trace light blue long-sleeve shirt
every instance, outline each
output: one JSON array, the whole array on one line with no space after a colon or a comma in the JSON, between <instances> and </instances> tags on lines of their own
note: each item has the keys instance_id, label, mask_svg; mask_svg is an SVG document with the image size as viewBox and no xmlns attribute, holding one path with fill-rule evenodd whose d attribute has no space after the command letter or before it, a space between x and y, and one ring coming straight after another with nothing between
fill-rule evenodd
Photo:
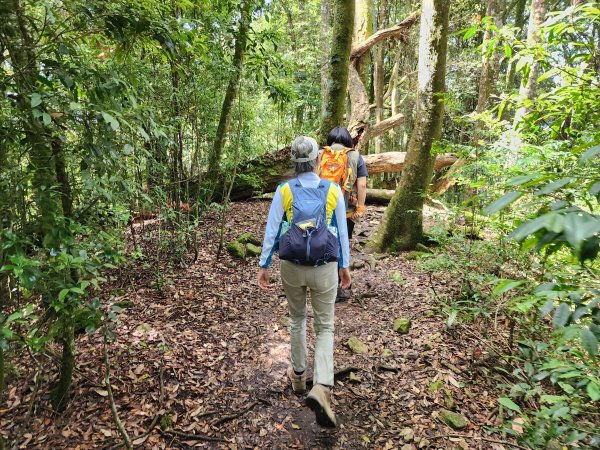
<instances>
[{"instance_id":1,"label":"light blue long-sleeve shirt","mask_svg":"<svg viewBox=\"0 0 600 450\"><path fill-rule=\"evenodd\" d=\"M282 195L278 186L272 201L267 221L259 265L265 269L269 266L272 256L276 249L276 245L279 239L284 211ZM336 186L338 190L337 203L333 214L335 219L332 223L336 222L337 226L341 252L341 257L338 263L341 268L347 268L350 264L350 254L346 218L346 212L345 208L344 197L339 186ZM320 180L319 176L313 172L301 174L297 177L303 187L312 188L317 188L319 184Z\"/></svg>"}]
</instances>

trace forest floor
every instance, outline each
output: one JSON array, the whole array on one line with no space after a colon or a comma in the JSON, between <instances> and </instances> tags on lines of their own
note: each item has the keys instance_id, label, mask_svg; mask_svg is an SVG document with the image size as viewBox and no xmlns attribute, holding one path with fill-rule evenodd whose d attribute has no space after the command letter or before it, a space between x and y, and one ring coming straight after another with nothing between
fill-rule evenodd
<instances>
[{"instance_id":1,"label":"forest floor","mask_svg":"<svg viewBox=\"0 0 600 450\"><path fill-rule=\"evenodd\" d=\"M285 376L288 360L287 305L279 280L277 258L273 262L271 272L275 288L268 292L261 291L256 284L257 257L237 261L225 251L218 262L214 262L218 240L218 218L207 218L198 231L200 250L197 261L185 267L165 263L161 266L162 290L156 290L156 270L148 255L155 255L159 240L157 223L135 231L141 248L124 268L112 274L103 301L127 307L118 313L115 342L109 344L111 382L119 415L138 448L309 449L515 449L499 435L486 434L485 427L499 426L497 381L490 376L497 362L481 337L487 333L496 343L505 342L508 333L503 318L483 324L446 326L439 299L455 296L461 287L449 272L430 276L416 269L408 255L369 255L359 250L381 218L383 208L372 208L356 229L353 250L353 299L336 305L335 371L352 368L339 374L334 391L334 407L340 425L334 430L321 429L315 422L313 413L303 404L304 396L294 395ZM41 382L35 409L30 407L35 369L26 355L17 366L20 375L8 386L7 409L0 411L0 428L16 448L123 448L111 414L108 394L104 385L103 337L100 332L80 335L71 404L63 414L54 415L47 401L47 378ZM268 202L235 203L227 218L225 237L227 242L248 231L261 238L269 206ZM457 432L443 423L439 416L441 409L455 410L467 418L468 426ZM413 324L407 335L394 332L393 323L396 318L410 318ZM353 335L368 346L365 354L354 354L346 343ZM47 374L55 372L51 358L41 361ZM156 414L163 415L150 434L144 435ZM309 326L309 343L315 338ZM163 240L169 233L162 229Z\"/></svg>"}]
</instances>

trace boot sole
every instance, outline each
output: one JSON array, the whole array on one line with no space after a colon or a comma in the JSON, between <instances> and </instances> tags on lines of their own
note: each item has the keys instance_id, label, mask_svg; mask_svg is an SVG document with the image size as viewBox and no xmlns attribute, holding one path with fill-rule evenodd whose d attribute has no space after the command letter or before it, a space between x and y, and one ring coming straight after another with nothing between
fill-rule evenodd
<instances>
[{"instance_id":1,"label":"boot sole","mask_svg":"<svg viewBox=\"0 0 600 450\"><path fill-rule=\"evenodd\" d=\"M312 397L307 397L306 402L307 406L315 413L317 423L321 426L329 428L336 428L336 423L332 421L328 414L326 412L322 405L316 399Z\"/></svg>"}]
</instances>

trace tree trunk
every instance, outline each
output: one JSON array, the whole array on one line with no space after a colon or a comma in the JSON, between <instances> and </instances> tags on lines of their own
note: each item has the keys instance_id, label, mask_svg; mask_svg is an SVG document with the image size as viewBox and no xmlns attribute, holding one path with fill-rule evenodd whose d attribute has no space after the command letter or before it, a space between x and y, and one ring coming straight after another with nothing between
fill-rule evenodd
<instances>
[{"instance_id":1,"label":"tree trunk","mask_svg":"<svg viewBox=\"0 0 600 450\"><path fill-rule=\"evenodd\" d=\"M59 377L51 392L51 399L52 405L55 411L60 412L64 411L69 401L69 397L72 381L72 377L75 365L75 346L73 321L69 314L63 311L64 316L60 340L62 347L62 351Z\"/></svg>"},{"instance_id":2,"label":"tree trunk","mask_svg":"<svg viewBox=\"0 0 600 450\"><path fill-rule=\"evenodd\" d=\"M373 34L373 16L372 12L373 6L373 0L355 0L355 14L353 36L352 46L354 47L368 39ZM356 68L360 78L368 92L370 72L369 71L369 67L371 63L371 57L369 53L364 53L356 62Z\"/></svg>"},{"instance_id":3,"label":"tree trunk","mask_svg":"<svg viewBox=\"0 0 600 450\"><path fill-rule=\"evenodd\" d=\"M519 35L522 35L524 24L525 26L525 7L528 0L518 0L516 5L514 26L518 29ZM506 75L506 81L507 87L511 88L515 83L515 64L509 60Z\"/></svg>"},{"instance_id":4,"label":"tree trunk","mask_svg":"<svg viewBox=\"0 0 600 450\"><path fill-rule=\"evenodd\" d=\"M330 0L321 0L321 36L320 36L322 52L321 53L321 65L320 69L321 77L321 117L325 117L325 110L327 103L328 87L331 83L330 74L330 63L329 59L330 43L330 23L331 9Z\"/></svg>"},{"instance_id":5,"label":"tree trunk","mask_svg":"<svg viewBox=\"0 0 600 450\"><path fill-rule=\"evenodd\" d=\"M423 0L422 4L419 54L417 120L407 151L405 166L398 188L386 211L383 222L375 238L374 245L380 251L395 251L413 248L421 241L423 233L423 220L422 213L424 199L430 182L435 159L431 152L432 143L440 138L444 111L443 96L445 89L445 82L449 2L442 0Z\"/></svg>"},{"instance_id":6,"label":"tree trunk","mask_svg":"<svg viewBox=\"0 0 600 450\"><path fill-rule=\"evenodd\" d=\"M480 115L487 107L487 103L493 90L493 86L497 75L497 58L494 53L490 54L484 52L482 59L482 67L479 82L478 102L477 103L476 112ZM499 22L499 13L497 5L497 0L488 0L485 17L491 17L498 28L502 25ZM484 43L490 41L493 36L493 31L489 29L485 31L484 39ZM477 123L479 127L481 124Z\"/></svg>"},{"instance_id":7,"label":"tree trunk","mask_svg":"<svg viewBox=\"0 0 600 450\"><path fill-rule=\"evenodd\" d=\"M534 60L531 64L528 78L526 84L521 83L520 94L523 98L525 103L517 111L515 115L513 125L517 126L524 116L528 114L531 108L529 103L533 102L536 96L537 79L539 74L539 63ZM545 0L532 0L531 5L530 19L529 21L527 39L527 46L530 48L534 47L541 42L541 37L539 29L544 20L545 14Z\"/></svg>"},{"instance_id":8,"label":"tree trunk","mask_svg":"<svg viewBox=\"0 0 600 450\"><path fill-rule=\"evenodd\" d=\"M374 81L374 94L376 107L375 118L375 123L377 124L384 120L384 92L385 72L384 67L385 43L380 43L375 48ZM379 29L383 29L387 27L388 15L388 0L381 0L380 3L378 23L379 25ZM382 140L381 136L375 137L375 153L381 153L382 149Z\"/></svg>"},{"instance_id":9,"label":"tree trunk","mask_svg":"<svg viewBox=\"0 0 600 450\"><path fill-rule=\"evenodd\" d=\"M209 156L208 165L208 170L206 179L210 187L218 178L220 174L220 164L222 153L226 140L231 121L232 113L232 105L237 96L239 88L249 29L253 4L253 0L243 0L240 7L240 19L238 32L236 37L233 61L233 66L234 70L228 85L223 103L219 122L212 152Z\"/></svg>"},{"instance_id":10,"label":"tree trunk","mask_svg":"<svg viewBox=\"0 0 600 450\"><path fill-rule=\"evenodd\" d=\"M327 135L333 128L342 124L344 116L348 82L349 62L352 40L352 29L354 21L354 0L332 0L333 6L333 32L331 44L330 65L330 76L327 78L331 81L324 97L326 105L322 117L319 137L321 143L325 143Z\"/></svg>"},{"instance_id":11,"label":"tree trunk","mask_svg":"<svg viewBox=\"0 0 600 450\"><path fill-rule=\"evenodd\" d=\"M60 203L52 188L56 177L50 134L41 118L33 116L30 100L32 94L36 93L36 83L39 68L34 49L34 41L28 28L29 21L25 16L20 0L10 0L1 5L3 16L7 18L2 31L5 43L15 75L15 82L18 87L17 106L20 112L26 141L29 146L29 154L30 164L33 170L32 186L38 213L36 224L36 231L42 236L48 234L54 224L54 217L60 213ZM51 117L44 112L46 122Z\"/></svg>"}]
</instances>

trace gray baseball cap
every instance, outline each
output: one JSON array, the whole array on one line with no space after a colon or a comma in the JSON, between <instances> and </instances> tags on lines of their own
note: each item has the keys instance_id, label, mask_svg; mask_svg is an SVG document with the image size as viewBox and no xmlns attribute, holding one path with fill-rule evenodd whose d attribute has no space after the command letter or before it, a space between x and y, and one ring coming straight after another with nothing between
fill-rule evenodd
<instances>
[{"instance_id":1,"label":"gray baseball cap","mask_svg":"<svg viewBox=\"0 0 600 450\"><path fill-rule=\"evenodd\" d=\"M291 160L294 162L301 163L311 161L316 159L318 155L319 151L318 145L314 138L304 136L298 136L293 142L291 146Z\"/></svg>"}]
</instances>

